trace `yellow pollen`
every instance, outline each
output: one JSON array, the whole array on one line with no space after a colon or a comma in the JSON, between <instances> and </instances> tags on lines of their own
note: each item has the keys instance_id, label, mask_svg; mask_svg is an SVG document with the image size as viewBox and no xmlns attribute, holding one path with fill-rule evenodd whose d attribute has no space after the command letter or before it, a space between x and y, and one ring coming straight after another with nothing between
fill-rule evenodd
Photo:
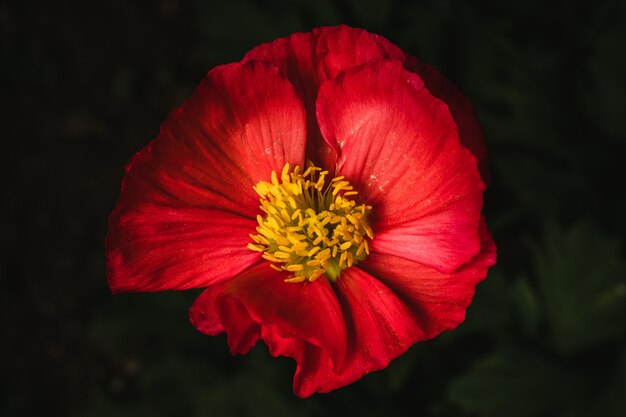
<instances>
[{"instance_id":1,"label":"yellow pollen","mask_svg":"<svg viewBox=\"0 0 626 417\"><path fill-rule=\"evenodd\" d=\"M325 171L308 161L305 170L298 165L291 169L289 163L284 166L279 175L273 170L269 182L261 181L254 186L254 190L260 197L260 208L264 215L257 215L257 234L249 235L254 242L247 245L250 250L262 252L262 257L270 262L270 266L277 271L288 271L291 275L284 281L294 283L307 281L311 282L324 275L333 282L340 276L341 271L363 260L369 253L368 240L374 239L372 231L366 218L373 207L363 204L359 204L351 198L358 194L344 177L340 176L327 180L328 171Z\"/></svg>"}]
</instances>

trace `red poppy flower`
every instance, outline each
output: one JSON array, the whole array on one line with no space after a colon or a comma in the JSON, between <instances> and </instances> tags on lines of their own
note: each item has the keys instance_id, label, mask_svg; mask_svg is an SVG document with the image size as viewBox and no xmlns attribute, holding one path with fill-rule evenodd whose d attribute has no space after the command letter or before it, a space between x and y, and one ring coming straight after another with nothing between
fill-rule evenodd
<instances>
[{"instance_id":1,"label":"red poppy flower","mask_svg":"<svg viewBox=\"0 0 626 417\"><path fill-rule=\"evenodd\" d=\"M381 369L417 341L428 339L461 323L477 285L495 262L495 247L481 213L486 177L486 154L481 132L469 101L433 68L422 64L380 36L343 26L300 33L256 47L241 61L212 69L188 101L169 115L158 137L128 163L119 200L110 218L106 246L109 284L114 292L205 289L190 308L190 320L199 331L211 335L226 332L232 353L245 353L261 338L274 356L283 355L297 360L293 389L299 397L329 391L353 382L371 371Z\"/></svg>"}]
</instances>

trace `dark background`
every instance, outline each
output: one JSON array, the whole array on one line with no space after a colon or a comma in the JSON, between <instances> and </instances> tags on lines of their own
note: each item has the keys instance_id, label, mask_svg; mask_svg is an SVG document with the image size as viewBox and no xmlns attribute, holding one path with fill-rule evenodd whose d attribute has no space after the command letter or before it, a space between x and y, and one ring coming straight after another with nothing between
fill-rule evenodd
<instances>
[{"instance_id":1,"label":"dark background","mask_svg":"<svg viewBox=\"0 0 626 417\"><path fill-rule=\"evenodd\" d=\"M144 1L100 0L92 1L0 2L0 112L2 120L2 198L0 224L1 377L0 412L3 416L330 416L626 416L626 260L625 255L626 205L624 177L626 146L626 8L623 1L433 1L311 0ZM107 217L116 200L125 162L153 138L169 111L182 103L212 66L239 60L253 46L294 32L343 22L380 34L438 68L474 101L487 135L493 179L487 193L485 211L498 246L499 261L479 288L464 325L433 340L417 344L383 371L374 373L343 389L301 400L290 391L294 362L270 357L261 343L247 356L231 357L224 337L204 337L187 322L187 309L198 291L111 295L106 282L103 247Z\"/></svg>"}]
</instances>

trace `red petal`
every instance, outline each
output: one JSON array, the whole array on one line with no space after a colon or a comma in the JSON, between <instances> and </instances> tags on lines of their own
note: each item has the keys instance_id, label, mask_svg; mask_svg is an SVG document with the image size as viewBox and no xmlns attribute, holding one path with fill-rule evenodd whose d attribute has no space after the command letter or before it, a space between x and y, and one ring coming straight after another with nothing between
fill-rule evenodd
<instances>
[{"instance_id":1,"label":"red petal","mask_svg":"<svg viewBox=\"0 0 626 417\"><path fill-rule=\"evenodd\" d=\"M258 254L247 249L248 234L255 231L254 218L258 211L258 199L252 187L259 180L269 178L272 170L280 171L285 163L302 164L306 137L304 110L291 85L274 65L252 61L245 64L230 64L210 71L190 100L171 114L162 126L160 135L132 159L127 168L119 201L109 220L109 233L106 240L109 282L114 292L140 290L147 291L206 287L241 272L258 259Z\"/></svg>"},{"instance_id":2,"label":"red petal","mask_svg":"<svg viewBox=\"0 0 626 417\"><path fill-rule=\"evenodd\" d=\"M406 68L418 74L431 94L440 99L448 105L451 114L458 127L460 143L476 156L478 162L478 166L482 179L488 184L490 179L487 155L487 150L482 129L478 120L475 109L467 97L462 94L458 88L443 76L433 66L422 63L414 57L408 57L405 63Z\"/></svg>"},{"instance_id":3,"label":"red petal","mask_svg":"<svg viewBox=\"0 0 626 417\"><path fill-rule=\"evenodd\" d=\"M400 59L405 56L402 51L383 37L369 33L360 29L343 26L317 28L307 33L298 33L258 46L249 52L243 60L254 59L269 61L278 66L292 83L307 108L312 110L307 114L307 126L309 134L307 157L318 165L332 170L335 165L336 154L334 149L326 143L320 134L314 110L316 97L319 87L324 81L335 78L344 69L354 66L390 58Z\"/></svg>"},{"instance_id":4,"label":"red petal","mask_svg":"<svg viewBox=\"0 0 626 417\"><path fill-rule=\"evenodd\" d=\"M225 329L228 335L228 342L233 353L246 353L259 338L263 339L274 356L282 355L294 358L298 363L294 379L294 392L303 398L315 392L326 392L351 383L370 371L384 368L390 360L398 356L420 337L420 329L411 312L390 290L366 273L355 268L346 270L334 288L323 277L312 283L300 284L283 283L284 274L269 269L266 264L259 264L223 286L207 289L196 301L189 312L193 324L203 333L216 334Z\"/></svg>"},{"instance_id":5,"label":"red petal","mask_svg":"<svg viewBox=\"0 0 626 417\"><path fill-rule=\"evenodd\" d=\"M384 37L342 25L340 26L319 28L307 33L298 33L258 46L249 52L243 60L256 59L268 61L280 67L295 87L298 94L306 104L306 108L313 109L319 87L326 80L333 79L342 71L350 67L387 59L401 59L407 69L418 74L432 94L446 103L458 127L460 142L477 157L479 169L483 179L487 183L489 178L486 147L482 131L472 104L455 86L434 68L401 51L398 47ZM319 132L315 115L311 111L307 116L307 124L310 138L307 149L307 154L314 162L332 170L336 156L334 144L326 144Z\"/></svg>"},{"instance_id":6,"label":"red petal","mask_svg":"<svg viewBox=\"0 0 626 417\"><path fill-rule=\"evenodd\" d=\"M363 262L359 266L380 280L402 298L411 309L415 318L418 320L423 339L431 338L444 331L454 328L465 319L465 311L473 298L475 286L486 276L488 268L494 265L496 260L496 248L483 218L480 224L481 248L479 253L469 262L452 273L442 273L425 265L396 256L373 253Z\"/></svg>"},{"instance_id":7,"label":"red petal","mask_svg":"<svg viewBox=\"0 0 626 417\"><path fill-rule=\"evenodd\" d=\"M372 245L373 250L405 257L450 272L469 260L478 252L480 243L476 227L479 221L484 185L477 170L475 157L459 143L456 126L445 104L430 94L418 76L403 69L399 61L386 61L348 70L334 80L326 83L321 87L317 102L318 118L322 133L328 141L337 143L342 152L338 160L338 174L345 175L360 193L362 199L373 206L373 224L375 235Z\"/></svg>"},{"instance_id":8,"label":"red petal","mask_svg":"<svg viewBox=\"0 0 626 417\"><path fill-rule=\"evenodd\" d=\"M294 378L294 391L301 396L307 396L315 392L327 392L351 383L372 371L385 368L391 360L402 354L416 341L423 338L422 331L410 309L387 287L367 273L357 268L344 270L336 286L337 293L343 308L348 331L347 338L348 342L345 361L342 367L332 367L325 352L311 347L302 351L298 360L298 369Z\"/></svg>"},{"instance_id":9,"label":"red petal","mask_svg":"<svg viewBox=\"0 0 626 417\"><path fill-rule=\"evenodd\" d=\"M226 282L220 284L214 285L204 290L195 300L189 310L189 318L194 327L202 333L213 336L221 333L224 331L216 311L216 301L221 292L226 284Z\"/></svg>"},{"instance_id":10,"label":"red petal","mask_svg":"<svg viewBox=\"0 0 626 417\"><path fill-rule=\"evenodd\" d=\"M474 292L474 286L485 277L487 268L495 263L495 246L483 220L480 227L482 242L481 251L471 262L450 274L443 274L429 267L397 257L371 254L362 265L364 270L355 267L344 271L333 287L323 277L310 284L288 284L283 282L284 274L271 270L263 262L224 285L206 290L195 302L190 313L193 323L201 331L212 335L226 329L232 353L246 353L259 338L265 341L272 355L293 357L298 362L294 378L294 392L303 398L317 392L327 392L351 383L369 372L383 368L417 341L428 339L459 324L463 319Z\"/></svg>"},{"instance_id":11,"label":"red petal","mask_svg":"<svg viewBox=\"0 0 626 417\"><path fill-rule=\"evenodd\" d=\"M261 337L269 345L271 354L293 356L295 343L308 343L322 348L329 356L333 363L340 365L343 360L345 351L345 328L340 307L331 287L326 279L319 279L311 283L294 284L283 282L288 275L272 270L267 263L263 262L240 275L227 284L217 300L217 314L223 327L227 332L229 345L234 353L245 353Z\"/></svg>"},{"instance_id":12,"label":"red petal","mask_svg":"<svg viewBox=\"0 0 626 417\"><path fill-rule=\"evenodd\" d=\"M210 71L189 100L182 106L172 112L161 128L161 135L134 158L129 167L124 187L136 186L134 193L148 194L145 199L181 203L197 207L215 207L254 218L258 211L258 197L252 188L258 181L270 178L272 170L280 172L285 163L303 164L306 137L304 109L293 88L276 67L265 62L251 61L245 64L236 63L218 67Z\"/></svg>"},{"instance_id":13,"label":"red petal","mask_svg":"<svg viewBox=\"0 0 626 417\"><path fill-rule=\"evenodd\" d=\"M114 214L106 242L109 285L114 293L129 291L154 291L205 287L231 277L246 269L260 258L260 254L245 247L250 240L248 234L255 231L256 222L227 212L211 209L172 207L143 203L133 210L119 211Z\"/></svg>"}]
</instances>

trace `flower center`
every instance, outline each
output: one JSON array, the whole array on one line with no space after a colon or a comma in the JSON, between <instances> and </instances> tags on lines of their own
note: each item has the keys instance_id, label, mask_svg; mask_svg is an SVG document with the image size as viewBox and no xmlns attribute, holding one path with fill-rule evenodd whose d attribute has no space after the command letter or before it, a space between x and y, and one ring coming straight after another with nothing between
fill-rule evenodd
<instances>
[{"instance_id":1,"label":"flower center","mask_svg":"<svg viewBox=\"0 0 626 417\"><path fill-rule=\"evenodd\" d=\"M326 182L327 172L308 161L304 173L300 166L295 166L291 172L289 164L284 165L279 181L277 174L273 171L271 175L271 182L260 181L253 189L260 195L261 209L266 215L257 215L258 226L256 229L258 233L249 235L255 241L246 245L249 249L263 253L262 257L272 262L271 267L279 271L289 271L294 275L284 281L289 282L313 281L323 274L333 281L337 279L341 271L364 259L369 253L368 240L374 237L366 218L372 207L364 204L357 205L350 197L358 194L342 175Z\"/></svg>"}]
</instances>

